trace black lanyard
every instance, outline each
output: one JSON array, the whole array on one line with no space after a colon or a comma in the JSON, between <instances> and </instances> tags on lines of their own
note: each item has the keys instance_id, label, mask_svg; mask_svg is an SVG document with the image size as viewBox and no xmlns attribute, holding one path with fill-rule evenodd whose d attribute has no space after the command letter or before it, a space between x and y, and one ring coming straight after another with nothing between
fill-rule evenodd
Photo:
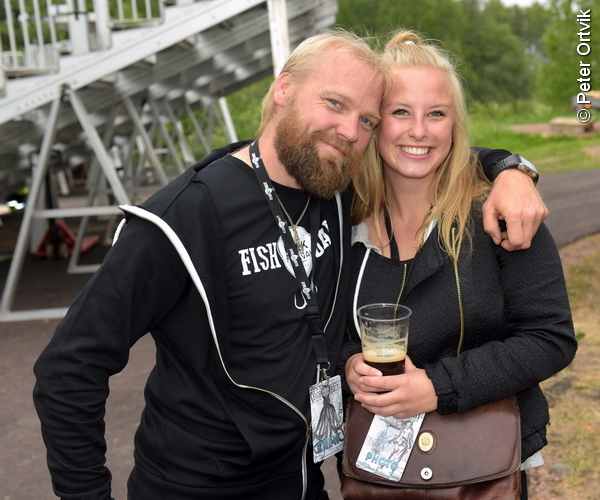
<instances>
[{"instance_id":1,"label":"black lanyard","mask_svg":"<svg viewBox=\"0 0 600 500\"><path fill-rule=\"evenodd\" d=\"M253 169L262 188L266 199L281 234L285 249L294 269L294 274L298 282L301 291L307 303L307 316L311 332L312 341L316 356L318 370L322 371L324 375L329 366L326 345L321 325L316 297L316 293L310 283L300 255L298 255L297 246L289 229L286 215L276 198L275 190L266 170L258 149L258 138L250 144L250 156ZM311 198L310 217L311 241L311 257L313 273L315 271L316 240L318 236L320 213L320 200Z\"/></svg>"}]
</instances>

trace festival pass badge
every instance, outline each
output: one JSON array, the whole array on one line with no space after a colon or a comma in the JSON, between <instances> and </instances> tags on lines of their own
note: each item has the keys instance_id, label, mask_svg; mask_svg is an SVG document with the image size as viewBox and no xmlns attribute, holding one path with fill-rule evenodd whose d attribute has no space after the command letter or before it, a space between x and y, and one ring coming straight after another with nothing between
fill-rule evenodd
<instances>
[{"instance_id":1,"label":"festival pass badge","mask_svg":"<svg viewBox=\"0 0 600 500\"><path fill-rule=\"evenodd\" d=\"M337 375L311 386L310 391L313 455L315 464L342 450L344 445L343 412L343 404L340 375Z\"/></svg>"},{"instance_id":2,"label":"festival pass badge","mask_svg":"<svg viewBox=\"0 0 600 500\"><path fill-rule=\"evenodd\" d=\"M393 481L400 481L415 442L425 414L424 413L412 417L400 419L375 415L356 462L356 466L359 468Z\"/></svg>"}]
</instances>

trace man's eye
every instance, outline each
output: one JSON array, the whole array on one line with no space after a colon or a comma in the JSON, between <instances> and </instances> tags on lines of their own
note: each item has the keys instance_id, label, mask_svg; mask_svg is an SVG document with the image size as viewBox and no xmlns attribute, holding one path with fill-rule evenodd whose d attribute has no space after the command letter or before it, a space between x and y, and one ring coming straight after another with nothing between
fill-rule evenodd
<instances>
[{"instance_id":1,"label":"man's eye","mask_svg":"<svg viewBox=\"0 0 600 500\"><path fill-rule=\"evenodd\" d=\"M339 101L338 101L334 99L328 99L329 103L333 106L336 107L340 105Z\"/></svg>"},{"instance_id":2,"label":"man's eye","mask_svg":"<svg viewBox=\"0 0 600 500\"><path fill-rule=\"evenodd\" d=\"M372 121L370 119L366 118L360 118L360 122L366 126L370 127L370 128L374 127L374 125Z\"/></svg>"}]
</instances>

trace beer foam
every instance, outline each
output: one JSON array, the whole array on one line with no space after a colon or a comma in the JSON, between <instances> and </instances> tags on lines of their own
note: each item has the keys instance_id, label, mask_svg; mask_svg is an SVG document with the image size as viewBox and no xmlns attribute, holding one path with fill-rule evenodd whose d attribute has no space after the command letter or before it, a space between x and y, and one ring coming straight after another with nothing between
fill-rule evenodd
<instances>
[{"instance_id":1,"label":"beer foam","mask_svg":"<svg viewBox=\"0 0 600 500\"><path fill-rule=\"evenodd\" d=\"M377 348L368 348L363 351L363 355L366 360L373 362L395 362L400 361L405 359L406 355L406 351L402 349L395 347L389 347L385 347Z\"/></svg>"}]
</instances>

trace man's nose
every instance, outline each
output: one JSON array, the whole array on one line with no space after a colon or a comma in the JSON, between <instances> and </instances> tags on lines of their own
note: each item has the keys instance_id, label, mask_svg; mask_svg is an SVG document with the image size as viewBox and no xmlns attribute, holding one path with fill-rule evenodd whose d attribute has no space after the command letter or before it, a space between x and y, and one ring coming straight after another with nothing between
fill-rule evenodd
<instances>
[{"instance_id":1,"label":"man's nose","mask_svg":"<svg viewBox=\"0 0 600 500\"><path fill-rule=\"evenodd\" d=\"M336 131L345 141L349 143L353 143L357 141L359 133L359 126L358 119L354 117L348 116L339 124Z\"/></svg>"}]
</instances>

